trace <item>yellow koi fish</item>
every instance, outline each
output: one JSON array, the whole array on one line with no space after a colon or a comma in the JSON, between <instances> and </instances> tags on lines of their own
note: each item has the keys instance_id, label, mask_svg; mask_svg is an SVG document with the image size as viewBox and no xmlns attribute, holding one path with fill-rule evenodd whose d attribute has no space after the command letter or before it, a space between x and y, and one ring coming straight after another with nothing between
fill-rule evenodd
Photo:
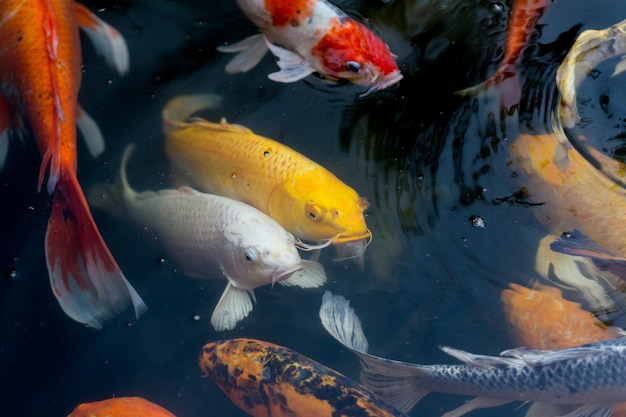
<instances>
[{"instance_id":1,"label":"yellow koi fish","mask_svg":"<svg viewBox=\"0 0 626 417\"><path fill-rule=\"evenodd\" d=\"M197 117L190 117L194 112L215 105L215 95L179 96L168 103L163 113L164 129L166 136L166 152L174 171L185 184L202 191L221 195L250 204L276 220L288 231L299 239L323 243L320 247L330 244L346 244L353 249L356 257L362 254L372 235L366 225L363 212L368 206L367 201L326 169L290 148L276 141L255 134L248 128L238 125L228 124L224 119L219 123L213 123Z\"/></svg>"}]
</instances>

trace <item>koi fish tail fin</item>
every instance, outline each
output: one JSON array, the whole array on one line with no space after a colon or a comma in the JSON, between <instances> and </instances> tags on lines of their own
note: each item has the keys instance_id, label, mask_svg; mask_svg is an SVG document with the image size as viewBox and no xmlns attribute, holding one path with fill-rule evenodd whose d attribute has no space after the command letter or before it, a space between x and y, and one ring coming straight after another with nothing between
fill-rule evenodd
<instances>
[{"instance_id":1,"label":"koi fish tail fin","mask_svg":"<svg viewBox=\"0 0 626 417\"><path fill-rule=\"evenodd\" d=\"M403 412L408 412L423 397L430 392L416 387L413 381L420 376L428 377L428 367L384 359L368 354L368 342L363 332L360 320L345 298L326 291L323 298L319 314L323 326L337 341L360 357L362 370L361 375L361 383L397 409Z\"/></svg>"},{"instance_id":2,"label":"koi fish tail fin","mask_svg":"<svg viewBox=\"0 0 626 417\"><path fill-rule=\"evenodd\" d=\"M496 72L495 74L483 82L477 85L461 90L455 92L455 94L465 97L476 96L483 94L498 96L501 104L507 109L511 109L519 104L521 97L521 88L519 75L515 72Z\"/></svg>"},{"instance_id":3,"label":"koi fish tail fin","mask_svg":"<svg viewBox=\"0 0 626 417\"><path fill-rule=\"evenodd\" d=\"M80 26L90 39L96 48L96 50L104 56L107 62L111 67L115 68L120 75L125 75L129 70L129 54L126 42L122 35L110 25L100 19L84 6L75 2L77 18Z\"/></svg>"},{"instance_id":4,"label":"koi fish tail fin","mask_svg":"<svg viewBox=\"0 0 626 417\"><path fill-rule=\"evenodd\" d=\"M46 258L52 289L59 303L66 314L75 320L95 328L101 328L104 321L126 308L129 303L133 304L137 318L146 311L147 307L141 298L124 276L98 231L76 177L72 172L62 170L54 196L53 206L46 233Z\"/></svg>"},{"instance_id":5,"label":"koi fish tail fin","mask_svg":"<svg viewBox=\"0 0 626 417\"><path fill-rule=\"evenodd\" d=\"M183 124L187 124L187 119L194 113L200 110L216 108L220 105L221 100L221 96L213 94L203 94L199 95L184 95L178 96L170 100L162 112L162 117L164 125L164 131L167 133L178 128Z\"/></svg>"}]
</instances>

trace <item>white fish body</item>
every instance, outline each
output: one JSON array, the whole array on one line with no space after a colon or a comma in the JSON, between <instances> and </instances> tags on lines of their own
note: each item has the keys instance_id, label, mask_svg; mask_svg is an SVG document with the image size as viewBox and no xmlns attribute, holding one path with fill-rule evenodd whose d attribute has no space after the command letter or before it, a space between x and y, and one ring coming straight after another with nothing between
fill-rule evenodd
<instances>
[{"instance_id":1,"label":"white fish body","mask_svg":"<svg viewBox=\"0 0 626 417\"><path fill-rule=\"evenodd\" d=\"M188 187L137 193L130 187L126 178L125 166L132 150L130 146L124 155L117 184L113 186L106 184L94 187L90 192L90 202L98 207L118 212L154 235L157 242L184 271L186 275L204 278L225 277L228 283L212 315L211 322L216 330L230 330L252 310L253 289L265 285L279 283L304 287L318 287L326 281L323 269L318 263L301 260L295 245L295 239L274 220L249 205L227 198L199 192Z\"/></svg>"},{"instance_id":2,"label":"white fish body","mask_svg":"<svg viewBox=\"0 0 626 417\"><path fill-rule=\"evenodd\" d=\"M437 392L475 396L473 400L450 412L443 417L458 417L476 409L496 406L515 401L530 401L557 404L569 410L565 417L609 417L618 402L626 401L626 337L560 350L540 350L525 348L512 349L502 352L500 356L478 355L447 347L441 347L447 353L462 361L463 365L420 365L381 358L367 353L368 346L359 319L345 298L333 295L327 291L324 296L320 312L320 317L325 328L335 339L360 357L362 369L360 382L401 411L407 412L423 397L430 392Z\"/></svg>"}]
</instances>

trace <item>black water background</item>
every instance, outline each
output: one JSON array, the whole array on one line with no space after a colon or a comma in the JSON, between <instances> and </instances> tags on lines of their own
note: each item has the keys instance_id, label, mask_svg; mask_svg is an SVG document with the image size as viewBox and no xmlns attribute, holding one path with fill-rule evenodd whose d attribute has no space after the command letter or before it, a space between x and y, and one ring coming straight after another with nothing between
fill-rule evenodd
<instances>
[{"instance_id":1,"label":"black water background","mask_svg":"<svg viewBox=\"0 0 626 417\"><path fill-rule=\"evenodd\" d=\"M512 122L513 116L502 116L491 99L465 100L452 93L480 81L494 70L502 56L508 5L484 1L461 1L444 12L432 11L432 24L421 33L403 13L413 2L344 1L337 4L354 15L365 16L396 53L405 77L400 86L360 100L360 87L348 85L333 86L314 78L288 85L273 83L265 75L277 69L269 57L247 75L228 76L222 69L230 57L216 53L215 46L255 33L255 29L239 12L233 1L151 1L120 3L97 1L86 3L122 33L130 45L132 72L120 79L95 54L89 42L83 42L84 68L81 103L103 130L108 148L100 160L93 161L81 144L78 176L84 187L114 178L124 146L131 141L139 145L128 172L136 189L170 187L170 178L162 148L160 110L170 97L183 93L217 93L225 96L222 108L203 114L209 119L225 118L290 145L325 166L371 200L368 221L375 238L367 253L363 272L350 263L333 263L331 251L322 257L330 282L327 289L350 298L362 320L374 354L419 363L454 363L436 348L441 344L493 355L511 346L498 297L509 282L528 284L533 278L534 247L545 232L534 219L533 208L513 198L519 187L507 167L508 143L523 126ZM204 342L233 337L255 337L287 346L357 379L359 363L325 334L316 315L324 289L259 288L254 312L235 330L216 334L209 325L210 314L223 288L223 281L202 281L186 277L140 233L105 213L94 211L98 226L122 269L151 309L137 322L129 310L99 330L85 328L64 316L49 288L42 243L52 199L36 190L39 157L33 142L12 142L6 167L0 177L0 383L3 416L66 415L79 403L117 396L141 396L163 405L178 416L230 416L243 415L197 368L197 357ZM622 19L622 0L558 0L543 14L540 29L525 52L522 66L528 98L552 95L555 69L581 29L603 28ZM465 398L433 394L417 406L410 415L438 416ZM530 100L520 105L520 120L537 122L548 104ZM473 413L485 416L512 415L515 405ZM486 228L472 226L476 216L485 220Z\"/></svg>"}]
</instances>

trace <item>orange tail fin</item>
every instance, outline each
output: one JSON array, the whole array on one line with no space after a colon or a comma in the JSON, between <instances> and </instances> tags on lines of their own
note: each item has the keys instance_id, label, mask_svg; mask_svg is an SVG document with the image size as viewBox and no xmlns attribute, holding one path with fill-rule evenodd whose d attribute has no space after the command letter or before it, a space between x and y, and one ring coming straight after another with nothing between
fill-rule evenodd
<instances>
[{"instance_id":1,"label":"orange tail fin","mask_svg":"<svg viewBox=\"0 0 626 417\"><path fill-rule=\"evenodd\" d=\"M46 233L46 257L52 289L65 313L75 320L95 328L102 328L102 322L112 317L114 313L119 313L132 301L137 317L148 309L141 298L124 276L102 238L90 213L85 197L74 173L66 170L62 170L54 195L53 206Z\"/></svg>"}]
</instances>

